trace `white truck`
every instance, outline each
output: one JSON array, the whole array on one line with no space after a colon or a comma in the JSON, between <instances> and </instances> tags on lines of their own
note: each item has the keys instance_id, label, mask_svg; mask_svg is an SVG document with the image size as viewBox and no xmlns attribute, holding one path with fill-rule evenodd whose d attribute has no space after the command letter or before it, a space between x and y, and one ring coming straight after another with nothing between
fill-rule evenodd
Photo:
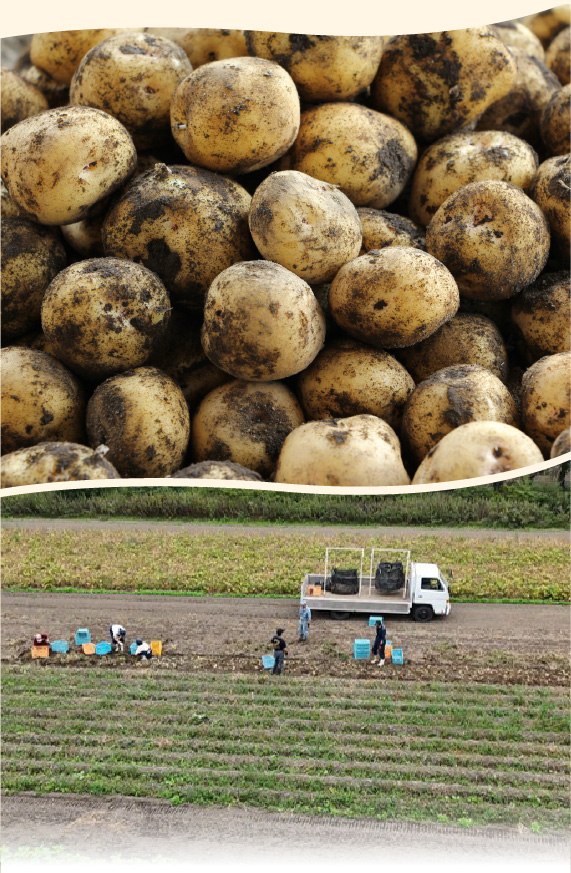
<instances>
[{"instance_id":1,"label":"white truck","mask_svg":"<svg viewBox=\"0 0 571 873\"><path fill-rule=\"evenodd\" d=\"M333 547L325 549L325 564L323 573L309 573L304 577L301 587L301 601L305 601L313 612L323 611L329 612L333 618L346 618L356 613L373 615L398 614L409 614L418 622L428 622L435 616L447 616L451 610L447 579L436 564L411 561L411 552L407 550L372 548L367 562L364 548Z\"/></svg>"}]
</instances>

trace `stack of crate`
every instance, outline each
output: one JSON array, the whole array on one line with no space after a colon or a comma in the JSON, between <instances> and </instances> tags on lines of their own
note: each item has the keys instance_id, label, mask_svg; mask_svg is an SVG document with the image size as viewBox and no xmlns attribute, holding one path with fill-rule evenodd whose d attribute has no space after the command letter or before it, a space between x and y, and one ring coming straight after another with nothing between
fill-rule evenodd
<instances>
[{"instance_id":1,"label":"stack of crate","mask_svg":"<svg viewBox=\"0 0 571 873\"><path fill-rule=\"evenodd\" d=\"M368 639L354 639L354 659L369 659L371 655L371 641Z\"/></svg>"}]
</instances>

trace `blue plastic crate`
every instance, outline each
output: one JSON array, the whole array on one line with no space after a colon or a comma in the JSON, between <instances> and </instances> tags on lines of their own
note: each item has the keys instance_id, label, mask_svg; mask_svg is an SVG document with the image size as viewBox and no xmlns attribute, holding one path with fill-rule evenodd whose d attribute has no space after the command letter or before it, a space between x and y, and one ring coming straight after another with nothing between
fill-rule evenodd
<instances>
[{"instance_id":1,"label":"blue plastic crate","mask_svg":"<svg viewBox=\"0 0 571 873\"><path fill-rule=\"evenodd\" d=\"M384 623L384 620L382 616L371 616L368 621L368 625L369 627L373 627L375 626L377 621L380 621Z\"/></svg>"},{"instance_id":2,"label":"blue plastic crate","mask_svg":"<svg viewBox=\"0 0 571 873\"><path fill-rule=\"evenodd\" d=\"M64 654L69 652L69 642L65 641L53 641L50 645L50 650L55 653L62 653Z\"/></svg>"},{"instance_id":3,"label":"blue plastic crate","mask_svg":"<svg viewBox=\"0 0 571 873\"><path fill-rule=\"evenodd\" d=\"M81 628L76 631L75 636L75 644L79 646L85 643L91 643L91 635L89 629Z\"/></svg>"},{"instance_id":4,"label":"blue plastic crate","mask_svg":"<svg viewBox=\"0 0 571 873\"><path fill-rule=\"evenodd\" d=\"M111 643L103 641L97 643L95 647L95 655L106 655L110 653L112 649Z\"/></svg>"},{"instance_id":5,"label":"blue plastic crate","mask_svg":"<svg viewBox=\"0 0 571 873\"><path fill-rule=\"evenodd\" d=\"M130 644L129 650L131 655L135 655L136 653L137 648L138 648L136 643L134 642Z\"/></svg>"},{"instance_id":6,"label":"blue plastic crate","mask_svg":"<svg viewBox=\"0 0 571 873\"><path fill-rule=\"evenodd\" d=\"M272 655L262 655L262 666L266 669L273 669L275 662L275 657Z\"/></svg>"},{"instance_id":7,"label":"blue plastic crate","mask_svg":"<svg viewBox=\"0 0 571 873\"><path fill-rule=\"evenodd\" d=\"M354 659L366 659L370 658L371 654L371 641L368 639L354 639Z\"/></svg>"},{"instance_id":8,"label":"blue plastic crate","mask_svg":"<svg viewBox=\"0 0 571 873\"><path fill-rule=\"evenodd\" d=\"M392 649L392 664L404 665L404 656L402 648Z\"/></svg>"}]
</instances>

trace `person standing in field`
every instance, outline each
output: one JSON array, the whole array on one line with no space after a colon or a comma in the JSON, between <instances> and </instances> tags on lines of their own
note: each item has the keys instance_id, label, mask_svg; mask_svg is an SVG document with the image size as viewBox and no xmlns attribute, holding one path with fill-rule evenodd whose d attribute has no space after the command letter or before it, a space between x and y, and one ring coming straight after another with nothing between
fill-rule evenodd
<instances>
[{"instance_id":1,"label":"person standing in field","mask_svg":"<svg viewBox=\"0 0 571 873\"><path fill-rule=\"evenodd\" d=\"M274 650L274 665L272 673L276 675L281 675L285 661L285 656L287 649L286 643L283 637L284 629L277 629L275 634L271 640Z\"/></svg>"},{"instance_id":2,"label":"person standing in field","mask_svg":"<svg viewBox=\"0 0 571 873\"><path fill-rule=\"evenodd\" d=\"M118 648L122 653L124 649L124 642L126 635L126 630L121 624L112 624L109 629L110 631L112 650L116 652Z\"/></svg>"},{"instance_id":3,"label":"person standing in field","mask_svg":"<svg viewBox=\"0 0 571 873\"><path fill-rule=\"evenodd\" d=\"M305 601L300 602L299 625L299 637L298 642L307 641L309 636L309 624L311 620L311 612Z\"/></svg>"},{"instance_id":4,"label":"person standing in field","mask_svg":"<svg viewBox=\"0 0 571 873\"><path fill-rule=\"evenodd\" d=\"M371 663L375 663L375 657L378 657L378 662L379 666L384 665L385 661L386 628L383 622L378 619L375 624L376 630L375 638L372 649L373 657Z\"/></svg>"}]
</instances>

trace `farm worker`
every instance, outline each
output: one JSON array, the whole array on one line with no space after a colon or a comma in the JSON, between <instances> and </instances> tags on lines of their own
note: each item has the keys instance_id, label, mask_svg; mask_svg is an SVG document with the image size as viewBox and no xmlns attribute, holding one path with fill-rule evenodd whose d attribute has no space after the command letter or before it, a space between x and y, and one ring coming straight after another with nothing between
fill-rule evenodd
<instances>
[{"instance_id":1,"label":"farm worker","mask_svg":"<svg viewBox=\"0 0 571 873\"><path fill-rule=\"evenodd\" d=\"M383 622L378 619L375 624L376 630L375 638L372 649L373 657L371 663L375 663L375 656L378 655L379 661L378 660L379 666L384 665L385 661L386 628Z\"/></svg>"},{"instance_id":2,"label":"farm worker","mask_svg":"<svg viewBox=\"0 0 571 873\"><path fill-rule=\"evenodd\" d=\"M124 642L126 635L126 629L122 625L118 624L111 624L110 629L111 643L113 651L115 651L119 648L122 652L124 648Z\"/></svg>"},{"instance_id":3,"label":"farm worker","mask_svg":"<svg viewBox=\"0 0 571 873\"><path fill-rule=\"evenodd\" d=\"M152 656L152 651L151 646L147 642L140 639L136 639L135 642L137 648L136 649L134 654L142 660L143 658L150 659Z\"/></svg>"},{"instance_id":4,"label":"farm worker","mask_svg":"<svg viewBox=\"0 0 571 873\"><path fill-rule=\"evenodd\" d=\"M299 638L298 642L307 641L309 636L309 624L311 620L311 612L305 601L301 601L300 605L299 620Z\"/></svg>"},{"instance_id":5,"label":"farm worker","mask_svg":"<svg viewBox=\"0 0 571 873\"><path fill-rule=\"evenodd\" d=\"M278 675L282 673L285 660L285 655L287 651L286 647L286 643L282 636L284 631L285 630L277 628L275 636L271 640L274 650L274 665L272 673Z\"/></svg>"}]
</instances>

